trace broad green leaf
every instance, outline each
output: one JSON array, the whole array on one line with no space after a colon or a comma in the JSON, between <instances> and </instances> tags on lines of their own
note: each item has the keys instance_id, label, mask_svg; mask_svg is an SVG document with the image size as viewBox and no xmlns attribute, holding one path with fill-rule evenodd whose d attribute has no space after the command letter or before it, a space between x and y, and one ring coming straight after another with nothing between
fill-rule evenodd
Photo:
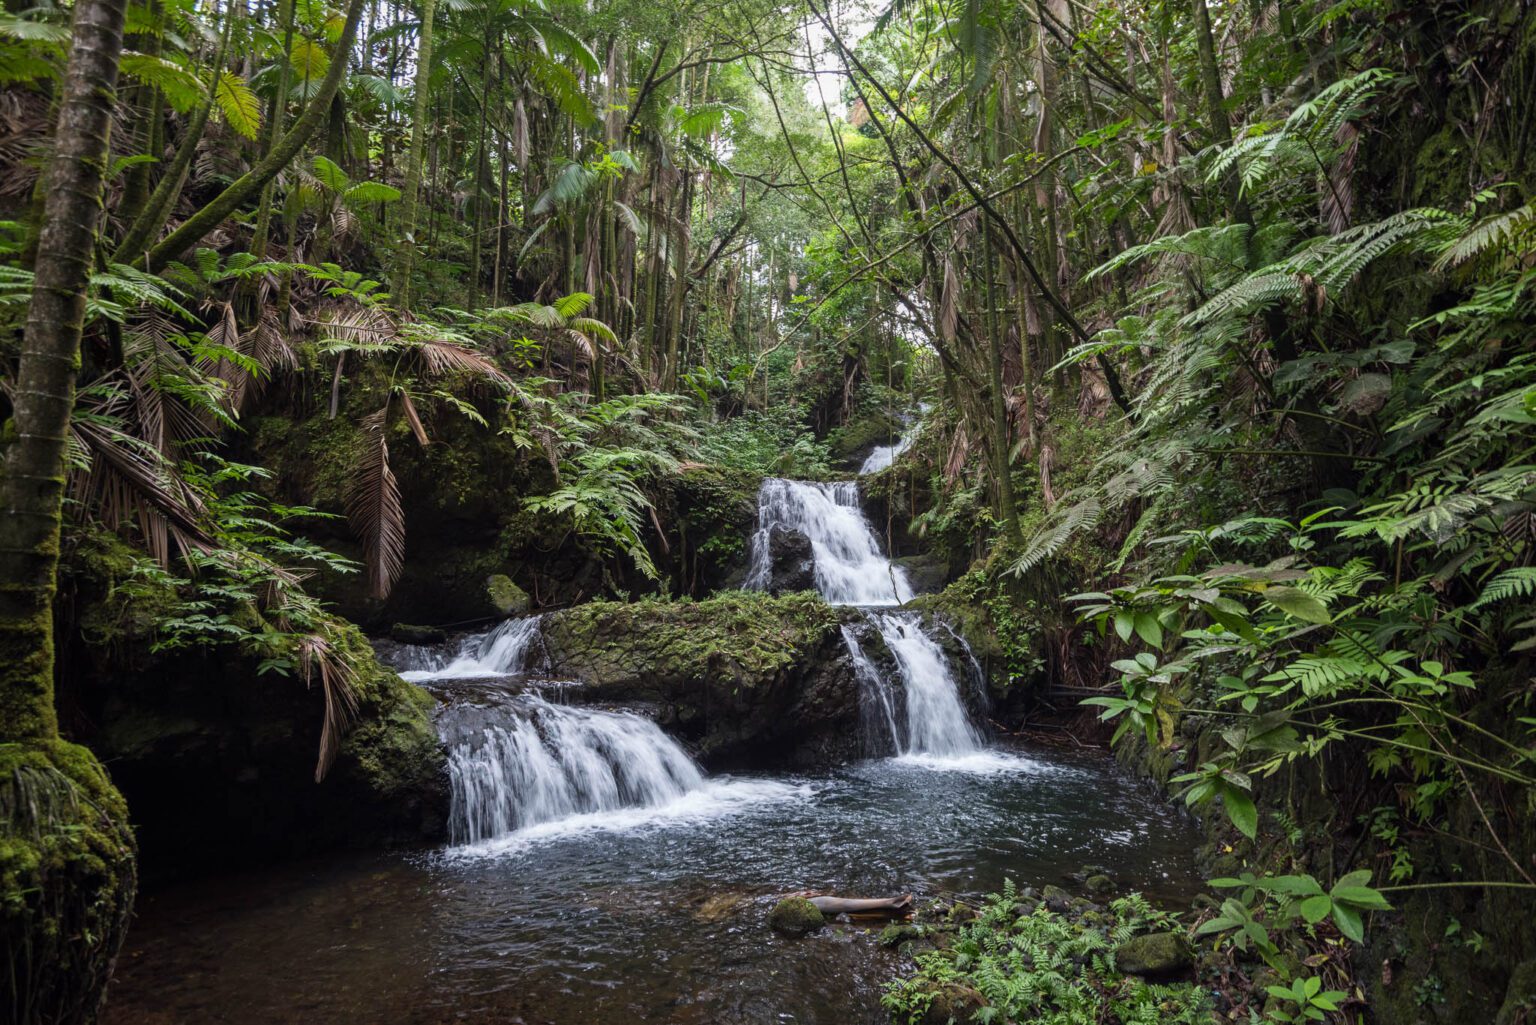
<instances>
[{"instance_id":1,"label":"broad green leaf","mask_svg":"<svg viewBox=\"0 0 1536 1025\"><path fill-rule=\"evenodd\" d=\"M1307 622L1322 625L1332 621L1325 605L1318 599L1294 587L1286 586L1273 586L1265 589L1263 593L1265 600L1294 618Z\"/></svg>"},{"instance_id":2,"label":"broad green leaf","mask_svg":"<svg viewBox=\"0 0 1536 1025\"><path fill-rule=\"evenodd\" d=\"M1240 790L1228 787L1223 789L1222 793L1224 806L1231 821L1244 835L1251 839L1255 838L1258 821L1256 806L1252 798Z\"/></svg>"},{"instance_id":3,"label":"broad green leaf","mask_svg":"<svg viewBox=\"0 0 1536 1025\"><path fill-rule=\"evenodd\" d=\"M1331 908L1333 919L1342 934L1355 942L1362 942L1364 937L1363 923L1359 912L1345 905L1334 903Z\"/></svg>"},{"instance_id":4,"label":"broad green leaf","mask_svg":"<svg viewBox=\"0 0 1536 1025\"><path fill-rule=\"evenodd\" d=\"M1330 898L1323 893L1309 898L1301 902L1299 909L1303 918L1310 924L1315 924L1329 915L1332 905Z\"/></svg>"}]
</instances>

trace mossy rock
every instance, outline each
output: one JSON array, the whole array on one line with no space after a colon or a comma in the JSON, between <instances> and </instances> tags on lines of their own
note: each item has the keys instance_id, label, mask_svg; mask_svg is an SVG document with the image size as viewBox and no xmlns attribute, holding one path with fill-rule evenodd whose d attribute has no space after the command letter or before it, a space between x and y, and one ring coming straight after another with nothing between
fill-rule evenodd
<instances>
[{"instance_id":1,"label":"mossy rock","mask_svg":"<svg viewBox=\"0 0 1536 1025\"><path fill-rule=\"evenodd\" d=\"M485 585L488 598L493 608L503 615L523 615L531 610L531 599L527 593L504 574L492 574L487 579Z\"/></svg>"},{"instance_id":2,"label":"mossy rock","mask_svg":"<svg viewBox=\"0 0 1536 1025\"><path fill-rule=\"evenodd\" d=\"M95 1021L114 961L125 935L136 886L136 850L125 803L96 758L87 749L59 740L0 744L0 952L8 969L0 974L0 1003L18 1024Z\"/></svg>"},{"instance_id":3,"label":"mossy rock","mask_svg":"<svg viewBox=\"0 0 1536 1025\"><path fill-rule=\"evenodd\" d=\"M821 911L807 899L800 897L789 897L778 902L768 915L768 924L774 931L787 936L798 938L823 928L825 924L825 919Z\"/></svg>"},{"instance_id":4,"label":"mossy rock","mask_svg":"<svg viewBox=\"0 0 1536 1025\"><path fill-rule=\"evenodd\" d=\"M1163 978L1187 971L1193 964L1192 952L1183 934L1169 931L1136 936L1120 944L1115 951L1115 963L1118 970L1125 974L1153 978Z\"/></svg>"},{"instance_id":5,"label":"mossy rock","mask_svg":"<svg viewBox=\"0 0 1536 1025\"><path fill-rule=\"evenodd\" d=\"M946 983L933 992L929 1003L920 1020L922 1025L951 1025L955 1023L967 1023L973 1021L977 1013L989 1005L985 997L978 989L959 983Z\"/></svg>"},{"instance_id":6,"label":"mossy rock","mask_svg":"<svg viewBox=\"0 0 1536 1025\"><path fill-rule=\"evenodd\" d=\"M1088 876L1083 883L1085 891L1094 895L1105 895L1113 892L1116 887L1113 879L1107 875L1101 873Z\"/></svg>"},{"instance_id":7,"label":"mossy rock","mask_svg":"<svg viewBox=\"0 0 1536 1025\"><path fill-rule=\"evenodd\" d=\"M445 630L439 627L394 623L389 630L390 638L403 644L416 645L431 645L445 642L447 635Z\"/></svg>"}]
</instances>

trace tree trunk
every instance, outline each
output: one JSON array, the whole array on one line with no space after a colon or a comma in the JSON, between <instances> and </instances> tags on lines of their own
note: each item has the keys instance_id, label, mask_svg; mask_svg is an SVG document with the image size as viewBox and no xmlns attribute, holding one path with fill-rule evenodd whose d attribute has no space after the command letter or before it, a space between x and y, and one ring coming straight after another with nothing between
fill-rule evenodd
<instances>
[{"instance_id":1,"label":"tree trunk","mask_svg":"<svg viewBox=\"0 0 1536 1025\"><path fill-rule=\"evenodd\" d=\"M432 76L432 20L438 10L438 0L422 0L421 17L421 45L416 52L416 77L411 86L412 114L410 118L410 151L406 155L406 185L399 196L399 220L396 226L399 236L399 248L395 252L395 304L401 310L410 308L410 265L416 254L416 194L421 191L421 163L425 154L424 135L427 130L427 87Z\"/></svg>"},{"instance_id":2,"label":"tree trunk","mask_svg":"<svg viewBox=\"0 0 1536 1025\"><path fill-rule=\"evenodd\" d=\"M101 200L126 0L79 0L75 6L71 51L64 79L35 264L35 277L14 389L11 431L0 479L0 838L0 875L9 886L0 908L0 954L9 968L0 974L0 1018L21 1023L94 1021L131 909L134 880L133 840L122 800L91 753L60 740L54 706L54 601L57 577L69 426L79 363L88 281L102 209Z\"/></svg>"},{"instance_id":3,"label":"tree trunk","mask_svg":"<svg viewBox=\"0 0 1536 1025\"><path fill-rule=\"evenodd\" d=\"M145 269L154 272L183 255L238 208L258 194L262 188L285 168L328 116L330 102L345 75L352 45L364 5L364 0L350 0L342 33L331 55L331 64L318 92L292 127L263 159L149 251L142 261Z\"/></svg>"}]
</instances>

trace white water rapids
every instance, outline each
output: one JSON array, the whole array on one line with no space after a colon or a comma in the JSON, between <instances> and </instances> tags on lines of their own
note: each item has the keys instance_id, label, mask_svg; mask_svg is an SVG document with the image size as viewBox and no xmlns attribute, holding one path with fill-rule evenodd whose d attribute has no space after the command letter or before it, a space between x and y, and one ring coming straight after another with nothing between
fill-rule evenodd
<instances>
[{"instance_id":1,"label":"white water rapids","mask_svg":"<svg viewBox=\"0 0 1536 1025\"><path fill-rule=\"evenodd\" d=\"M450 834L459 851L488 853L532 838L592 829L612 830L663 820L711 817L798 793L797 787L769 781L708 779L683 748L652 721L634 713L556 704L527 691L509 700L495 681L536 669L542 636L540 616L508 620L490 631L466 637L453 648L407 653L403 676L415 682L485 681L490 705L443 718L452 800ZM772 585L774 531L795 531L809 539L816 587L829 604L860 607L868 627L845 623L842 636L860 684L867 746L871 752L934 768L995 772L1018 760L988 751L964 704L960 674L919 613L897 609L913 596L907 575L890 561L863 510L858 482L809 482L773 478L762 484L747 587L768 590ZM882 469L910 442L910 436L866 459L865 468ZM872 629L885 649L873 659L864 647Z\"/></svg>"}]
</instances>

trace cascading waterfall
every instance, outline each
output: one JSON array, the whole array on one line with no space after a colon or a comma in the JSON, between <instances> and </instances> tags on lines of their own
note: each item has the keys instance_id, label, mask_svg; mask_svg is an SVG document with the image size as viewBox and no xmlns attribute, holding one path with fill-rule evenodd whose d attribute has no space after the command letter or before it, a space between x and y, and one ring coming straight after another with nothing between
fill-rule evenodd
<instances>
[{"instance_id":1,"label":"cascading waterfall","mask_svg":"<svg viewBox=\"0 0 1536 1025\"><path fill-rule=\"evenodd\" d=\"M915 613L870 610L864 616L881 637L894 662L898 689L867 654L855 628L845 624L841 632L860 685L862 724L867 746L872 752L943 759L972 755L984 748L983 738L971 721L961 697L962 691L952 663L942 647L925 631L922 617Z\"/></svg>"},{"instance_id":2,"label":"cascading waterfall","mask_svg":"<svg viewBox=\"0 0 1536 1025\"><path fill-rule=\"evenodd\" d=\"M428 682L434 680L485 678L513 675L529 671L529 655L541 636L541 616L534 616L507 620L490 631L464 637L451 657L445 651L431 649L410 651L402 656L404 663L399 666L402 678L412 682Z\"/></svg>"},{"instance_id":3,"label":"cascading waterfall","mask_svg":"<svg viewBox=\"0 0 1536 1025\"><path fill-rule=\"evenodd\" d=\"M857 482L818 483L774 478L765 480L759 493L759 520L752 544L752 560L746 587L763 590L772 586L774 530L798 531L811 541L816 587L829 604L867 606L864 616L880 635L895 662L900 692L866 653L854 628L845 624L841 633L860 684L864 734L868 748L942 759L971 755L983 749L983 738L966 713L956 672L943 648L926 633L921 615L880 609L903 604L913 595L905 574L887 558L860 504ZM881 469L879 448L865 463L865 472ZM884 455L885 465L910 441L910 434Z\"/></svg>"},{"instance_id":4,"label":"cascading waterfall","mask_svg":"<svg viewBox=\"0 0 1536 1025\"><path fill-rule=\"evenodd\" d=\"M774 530L790 530L806 535L812 546L816 587L829 603L840 605L898 606L913 596L906 574L887 559L860 505L857 482L821 483L770 478L762 483L758 499L758 526L751 545L751 566L746 583L747 589L766 590L772 583L771 541Z\"/></svg>"},{"instance_id":5,"label":"cascading waterfall","mask_svg":"<svg viewBox=\"0 0 1536 1025\"><path fill-rule=\"evenodd\" d=\"M450 739L451 839L455 844L475 844L535 826L577 816L665 805L704 785L703 773L683 749L649 720L633 714L555 705L533 695L522 695L510 715L456 740Z\"/></svg>"},{"instance_id":6,"label":"cascading waterfall","mask_svg":"<svg viewBox=\"0 0 1536 1025\"><path fill-rule=\"evenodd\" d=\"M905 731L900 735L899 754L951 757L975 753L983 747L982 737L971 722L960 696L961 691L949 659L941 647L924 632L921 617L913 613L886 612L868 614L895 659L903 683L906 702Z\"/></svg>"}]
</instances>

